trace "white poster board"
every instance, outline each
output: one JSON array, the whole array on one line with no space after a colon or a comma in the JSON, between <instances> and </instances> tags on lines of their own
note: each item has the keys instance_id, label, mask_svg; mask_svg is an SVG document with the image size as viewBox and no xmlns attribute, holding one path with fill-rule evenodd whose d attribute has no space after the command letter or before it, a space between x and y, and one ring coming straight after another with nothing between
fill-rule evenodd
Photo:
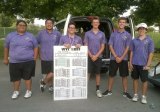
<instances>
[{"instance_id":1,"label":"white poster board","mask_svg":"<svg viewBox=\"0 0 160 112\"><path fill-rule=\"evenodd\" d=\"M87 54L88 47L86 46L82 46L79 48L72 47L70 48L66 48L63 46L54 46L54 90L53 99L56 100L62 100L81 99L87 99L87 93L88 87L87 89L88 84L88 80L87 76L88 72L88 52Z\"/></svg>"}]
</instances>

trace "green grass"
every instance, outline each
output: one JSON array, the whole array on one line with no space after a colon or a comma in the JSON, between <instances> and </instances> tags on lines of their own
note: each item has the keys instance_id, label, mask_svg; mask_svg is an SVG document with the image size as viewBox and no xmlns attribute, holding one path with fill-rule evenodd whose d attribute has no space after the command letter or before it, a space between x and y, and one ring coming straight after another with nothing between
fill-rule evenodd
<instances>
[{"instance_id":1,"label":"green grass","mask_svg":"<svg viewBox=\"0 0 160 112\"><path fill-rule=\"evenodd\" d=\"M149 32L148 35L150 35L154 42L155 46L155 48L160 48L160 33L156 32Z\"/></svg>"}]
</instances>

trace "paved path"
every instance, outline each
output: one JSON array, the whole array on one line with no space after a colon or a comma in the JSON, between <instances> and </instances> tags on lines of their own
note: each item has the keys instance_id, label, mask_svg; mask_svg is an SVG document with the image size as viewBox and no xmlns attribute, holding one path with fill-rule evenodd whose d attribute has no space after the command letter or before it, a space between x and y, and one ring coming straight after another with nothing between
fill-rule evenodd
<instances>
[{"instance_id":1,"label":"paved path","mask_svg":"<svg viewBox=\"0 0 160 112\"><path fill-rule=\"evenodd\" d=\"M148 97L148 104L144 105L139 102L136 103L131 101L127 99L122 96L122 90L121 81L120 77L116 77L115 82L116 82L113 89L113 94L110 96L101 98L97 98L95 94L95 80L93 79L89 80L88 99L84 100L80 100L60 101L53 101L52 96L52 95L48 93L48 90L43 93L40 92L39 87L39 80L42 76L40 74L40 65L39 61L37 62L36 75L34 79L33 77L33 94L32 98L28 99L24 99L23 96L25 91L24 84L25 83L22 83L21 87L21 92L20 96L17 100L13 100L11 99L12 89L12 85L9 81L9 77L8 66L6 66L1 63L0 64L0 112L160 112L160 88L156 88L150 84L149 86ZM102 74L101 90L103 90L104 91L106 86L107 74ZM132 81L129 77L129 92L132 93ZM151 103L154 103L155 107L154 110L150 108Z\"/></svg>"}]
</instances>

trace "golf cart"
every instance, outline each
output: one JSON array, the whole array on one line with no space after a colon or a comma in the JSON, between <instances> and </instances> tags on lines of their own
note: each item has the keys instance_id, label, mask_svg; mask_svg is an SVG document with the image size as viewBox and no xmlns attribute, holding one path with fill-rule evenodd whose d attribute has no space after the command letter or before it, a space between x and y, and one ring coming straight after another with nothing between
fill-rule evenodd
<instances>
[{"instance_id":1,"label":"golf cart","mask_svg":"<svg viewBox=\"0 0 160 112\"><path fill-rule=\"evenodd\" d=\"M149 73L149 82L151 83L156 87L160 87L160 61Z\"/></svg>"}]
</instances>

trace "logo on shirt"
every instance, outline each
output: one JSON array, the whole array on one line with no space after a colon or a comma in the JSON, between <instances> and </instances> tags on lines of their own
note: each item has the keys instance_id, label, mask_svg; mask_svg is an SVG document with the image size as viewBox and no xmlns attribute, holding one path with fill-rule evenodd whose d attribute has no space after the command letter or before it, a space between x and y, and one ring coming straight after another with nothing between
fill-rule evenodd
<instances>
[{"instance_id":1,"label":"logo on shirt","mask_svg":"<svg viewBox=\"0 0 160 112\"><path fill-rule=\"evenodd\" d=\"M57 38L57 35L53 35L53 38Z\"/></svg>"},{"instance_id":2,"label":"logo on shirt","mask_svg":"<svg viewBox=\"0 0 160 112\"><path fill-rule=\"evenodd\" d=\"M29 37L25 37L25 40L28 41L31 39Z\"/></svg>"},{"instance_id":3,"label":"logo on shirt","mask_svg":"<svg viewBox=\"0 0 160 112\"><path fill-rule=\"evenodd\" d=\"M127 39L127 36L126 37L125 35L121 37L125 40Z\"/></svg>"},{"instance_id":4,"label":"logo on shirt","mask_svg":"<svg viewBox=\"0 0 160 112\"><path fill-rule=\"evenodd\" d=\"M144 40L144 44L146 45L150 42L148 40Z\"/></svg>"}]
</instances>

